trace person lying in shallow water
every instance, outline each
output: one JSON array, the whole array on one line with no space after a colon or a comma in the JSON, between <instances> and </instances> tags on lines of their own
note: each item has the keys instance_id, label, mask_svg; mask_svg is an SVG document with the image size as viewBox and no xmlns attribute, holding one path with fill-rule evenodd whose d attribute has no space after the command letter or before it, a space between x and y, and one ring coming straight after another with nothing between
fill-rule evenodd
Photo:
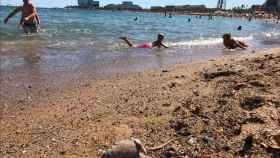
<instances>
[{"instance_id":1,"label":"person lying in shallow water","mask_svg":"<svg viewBox=\"0 0 280 158\"><path fill-rule=\"evenodd\" d=\"M138 45L134 45L129 41L127 37L120 37L120 39L124 41L129 47L141 48L145 48L150 49L154 47L160 48L164 47L162 48L168 48L168 45L167 47L164 43L163 45L164 36L162 33L158 34L157 39L157 40L153 42L150 44L151 43L146 43Z\"/></svg>"},{"instance_id":2,"label":"person lying in shallow water","mask_svg":"<svg viewBox=\"0 0 280 158\"><path fill-rule=\"evenodd\" d=\"M23 28L25 33L37 33L39 30L40 19L39 18L35 7L31 2L31 0L23 0L23 6L20 6L18 7L5 18L4 22L6 25L10 18L11 18L19 12L22 12L22 14L20 22L20 26Z\"/></svg>"},{"instance_id":3,"label":"person lying in shallow water","mask_svg":"<svg viewBox=\"0 0 280 158\"><path fill-rule=\"evenodd\" d=\"M244 43L240 41L232 39L231 36L231 34L229 33L227 33L223 35L223 43L226 48L230 49L234 49L238 48L245 49L249 46Z\"/></svg>"}]
</instances>

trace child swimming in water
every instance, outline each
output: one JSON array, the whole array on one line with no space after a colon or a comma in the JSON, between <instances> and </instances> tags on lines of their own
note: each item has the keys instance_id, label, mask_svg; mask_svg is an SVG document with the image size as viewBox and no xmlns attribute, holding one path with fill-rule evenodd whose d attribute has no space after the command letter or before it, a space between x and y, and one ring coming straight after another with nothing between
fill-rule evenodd
<instances>
[{"instance_id":1,"label":"child swimming in water","mask_svg":"<svg viewBox=\"0 0 280 158\"><path fill-rule=\"evenodd\" d=\"M163 45L164 36L161 32L159 35L158 33L157 40L153 42L150 44L151 43L146 43L134 46L128 39L127 37L120 37L120 39L122 39L129 47L142 48L146 48L150 49L154 47L160 48L164 47L162 48L168 48L168 45L167 47L164 43Z\"/></svg>"},{"instance_id":2,"label":"child swimming in water","mask_svg":"<svg viewBox=\"0 0 280 158\"><path fill-rule=\"evenodd\" d=\"M20 25L24 30L25 33L37 33L39 30L40 19L39 18L35 7L31 2L31 0L23 0L23 6L20 6L18 7L5 18L4 23L6 24L9 20L9 19L15 15L19 12L22 12L21 20L20 21Z\"/></svg>"},{"instance_id":3,"label":"child swimming in water","mask_svg":"<svg viewBox=\"0 0 280 158\"><path fill-rule=\"evenodd\" d=\"M245 49L249 46L244 43L240 41L232 39L231 36L231 34L229 33L227 33L223 35L223 43L226 48L230 49L234 49L239 48Z\"/></svg>"}]
</instances>

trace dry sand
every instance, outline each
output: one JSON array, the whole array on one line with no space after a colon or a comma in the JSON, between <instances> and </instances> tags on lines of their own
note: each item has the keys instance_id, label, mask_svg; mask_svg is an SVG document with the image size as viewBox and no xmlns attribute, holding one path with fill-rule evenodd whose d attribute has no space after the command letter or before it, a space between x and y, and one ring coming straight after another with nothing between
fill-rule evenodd
<instances>
[{"instance_id":1,"label":"dry sand","mask_svg":"<svg viewBox=\"0 0 280 158\"><path fill-rule=\"evenodd\" d=\"M223 158L243 156L262 157L280 157L280 152L274 148L269 148L271 134L279 132L280 128L280 49L273 49L254 54L239 56L234 56L208 61L204 61L183 65L174 66L164 70L158 70L134 73L81 83L70 88L54 91L50 91L41 87L42 97L38 94L10 100L0 99L0 157L7 158L69 158L96 157L98 150L107 149L117 141L133 137L141 140L147 149L161 144L172 138L177 139L161 149L147 152L149 157L219 157ZM27 88L34 92L33 87Z\"/></svg>"}]
</instances>

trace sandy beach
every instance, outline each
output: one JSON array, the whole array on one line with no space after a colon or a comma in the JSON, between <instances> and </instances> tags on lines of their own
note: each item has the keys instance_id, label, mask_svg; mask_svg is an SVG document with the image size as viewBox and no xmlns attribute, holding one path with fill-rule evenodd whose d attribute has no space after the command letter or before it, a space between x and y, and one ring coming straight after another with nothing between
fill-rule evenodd
<instances>
[{"instance_id":1,"label":"sandy beach","mask_svg":"<svg viewBox=\"0 0 280 158\"><path fill-rule=\"evenodd\" d=\"M214 60L197 62L189 64L173 66L165 69L134 73L89 81L66 87L62 89L52 90L42 87L26 87L30 93L23 94L21 98L6 99L2 97L0 107L0 157L7 158L59 157L66 158L96 157L99 149L108 149L117 141L133 137L141 140L147 149L160 145L171 139L176 139L159 150L148 151L147 157L199 157L203 158L214 157L226 158L250 155L254 157L279 157L279 144L270 138L280 130L280 117L279 113L280 103L280 49L269 49L261 52L239 56L230 56Z\"/></svg>"}]
</instances>

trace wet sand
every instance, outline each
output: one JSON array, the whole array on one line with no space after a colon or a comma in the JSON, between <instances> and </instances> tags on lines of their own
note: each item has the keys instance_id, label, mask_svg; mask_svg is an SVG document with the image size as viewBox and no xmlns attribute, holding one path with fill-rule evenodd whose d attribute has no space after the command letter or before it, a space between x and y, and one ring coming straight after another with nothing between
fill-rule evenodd
<instances>
[{"instance_id":1,"label":"wet sand","mask_svg":"<svg viewBox=\"0 0 280 158\"><path fill-rule=\"evenodd\" d=\"M269 148L270 141L269 136L280 130L280 117L279 113L280 101L280 49L270 49L258 53L239 56L230 56L208 61L203 61L169 67L165 69L118 75L107 78L92 80L84 80L73 82L72 86L49 88L40 84L31 86L27 83L19 84L15 91L15 95L5 96L5 90L1 87L1 94L0 107L0 157L18 157L22 158L41 157L63 157L67 158L96 157L98 150L110 148L116 141L131 138L129 137L139 138L148 149L163 143L171 138L175 138L177 140L158 150L148 152L147 156L152 157L231 157L251 155L253 157L266 157L279 156L279 150ZM1 80L2 85L9 82L9 77Z\"/></svg>"}]
</instances>

